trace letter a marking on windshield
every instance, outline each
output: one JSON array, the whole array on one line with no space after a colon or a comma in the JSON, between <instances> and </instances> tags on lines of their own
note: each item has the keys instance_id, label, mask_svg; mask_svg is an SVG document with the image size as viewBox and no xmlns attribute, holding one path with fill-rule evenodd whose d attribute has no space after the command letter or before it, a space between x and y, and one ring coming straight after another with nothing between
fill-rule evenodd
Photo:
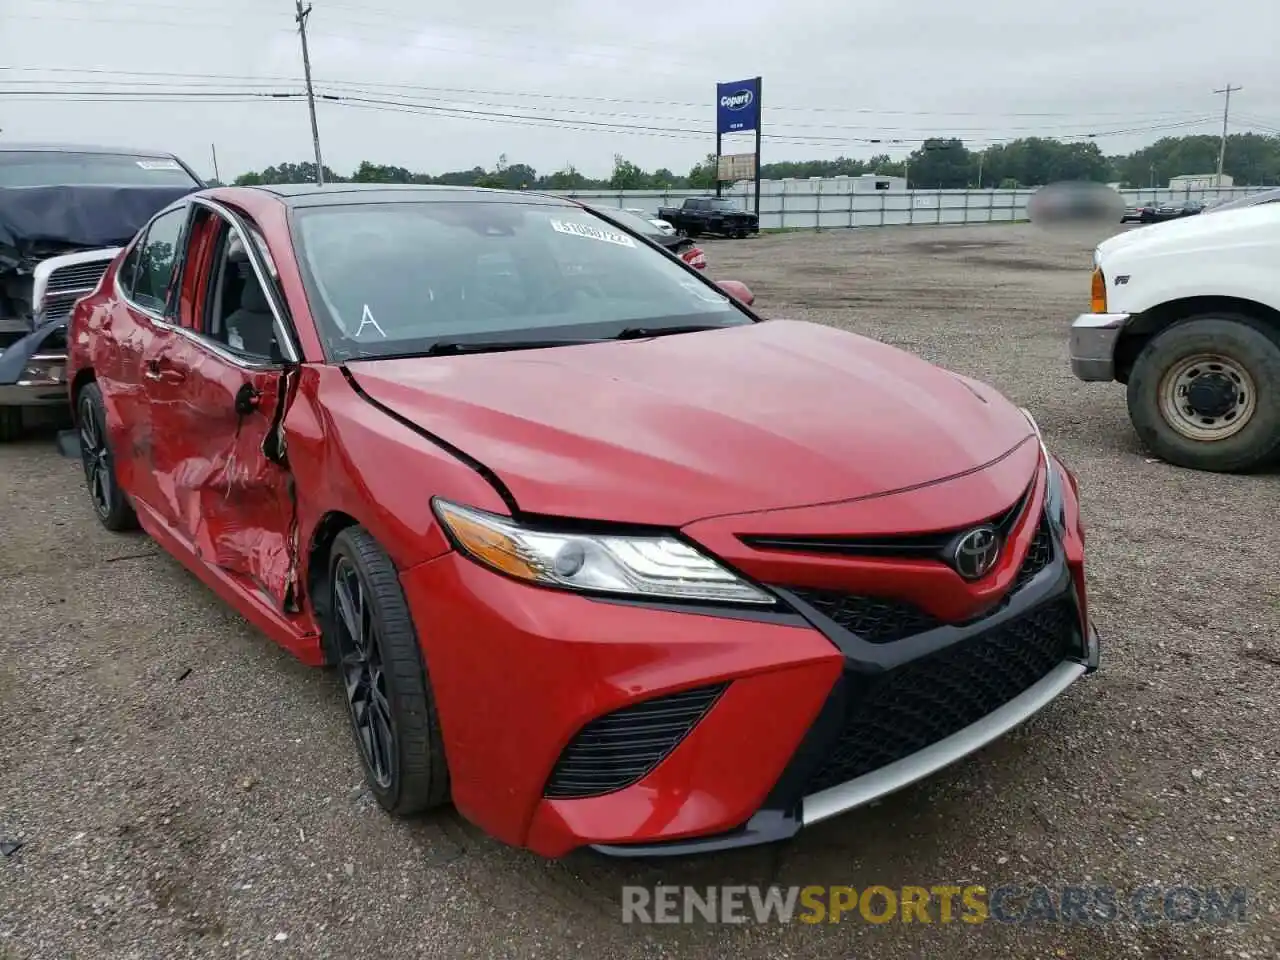
<instances>
[{"instance_id":1,"label":"letter a marking on windshield","mask_svg":"<svg viewBox=\"0 0 1280 960\"><path fill-rule=\"evenodd\" d=\"M387 336L373 316L369 307L366 303L363 307L360 325L355 333L355 337L359 338L367 325L371 325L384 340Z\"/></svg>"}]
</instances>

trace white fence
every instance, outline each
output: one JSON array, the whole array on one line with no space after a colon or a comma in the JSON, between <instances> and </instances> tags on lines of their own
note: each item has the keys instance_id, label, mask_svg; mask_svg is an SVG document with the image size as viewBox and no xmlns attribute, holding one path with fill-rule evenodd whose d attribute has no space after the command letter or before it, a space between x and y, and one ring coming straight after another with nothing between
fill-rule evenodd
<instances>
[{"instance_id":1,"label":"white fence","mask_svg":"<svg viewBox=\"0 0 1280 960\"><path fill-rule=\"evenodd\" d=\"M1008 190L934 190L889 191L849 190L849 179L826 180L764 181L761 186L760 213L762 229L836 229L898 225L965 224L1026 221L1026 206L1036 189ZM652 215L661 206L680 206L685 198L713 195L713 191L673 190L669 191L569 191L562 194L599 205L642 210ZM1261 187L1237 187L1189 191L1158 189L1120 191L1128 202L1225 198L1239 197L1265 189ZM750 185L726 193L748 211L754 209Z\"/></svg>"}]
</instances>

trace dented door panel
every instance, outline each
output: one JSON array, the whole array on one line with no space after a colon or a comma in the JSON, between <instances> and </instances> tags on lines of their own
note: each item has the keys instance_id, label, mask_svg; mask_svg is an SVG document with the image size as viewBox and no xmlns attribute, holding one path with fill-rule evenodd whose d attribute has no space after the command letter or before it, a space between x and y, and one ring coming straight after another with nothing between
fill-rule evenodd
<instances>
[{"instance_id":1,"label":"dented door panel","mask_svg":"<svg viewBox=\"0 0 1280 960\"><path fill-rule=\"evenodd\" d=\"M291 374L282 368L249 368L225 358L191 336L176 334L154 360L170 386L158 390L151 409L164 443L156 463L157 481L174 529L199 559L237 578L245 588L265 594L278 611L296 611L296 516L293 482L288 469L280 421L288 404Z\"/></svg>"}]
</instances>

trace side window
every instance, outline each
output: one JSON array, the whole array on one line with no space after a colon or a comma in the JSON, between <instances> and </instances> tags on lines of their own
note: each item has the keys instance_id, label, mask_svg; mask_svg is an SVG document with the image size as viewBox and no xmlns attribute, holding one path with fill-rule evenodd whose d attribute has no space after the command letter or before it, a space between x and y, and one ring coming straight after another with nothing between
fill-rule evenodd
<instances>
[{"instance_id":1,"label":"side window","mask_svg":"<svg viewBox=\"0 0 1280 960\"><path fill-rule=\"evenodd\" d=\"M189 213L185 206L160 216L154 221L140 244L140 252L132 292L132 299L140 306L157 313L164 313L171 286L175 278L182 233Z\"/></svg>"},{"instance_id":2,"label":"side window","mask_svg":"<svg viewBox=\"0 0 1280 960\"><path fill-rule=\"evenodd\" d=\"M219 236L212 261L207 302L202 333L237 355L256 361L279 361L282 354L276 337L275 320L267 295L254 270L246 241L234 227L222 220Z\"/></svg>"},{"instance_id":3,"label":"side window","mask_svg":"<svg viewBox=\"0 0 1280 960\"><path fill-rule=\"evenodd\" d=\"M140 238L130 249L121 263L117 273L117 281L121 289L127 297L132 298L137 265L140 258L141 250L145 242L145 238Z\"/></svg>"}]
</instances>

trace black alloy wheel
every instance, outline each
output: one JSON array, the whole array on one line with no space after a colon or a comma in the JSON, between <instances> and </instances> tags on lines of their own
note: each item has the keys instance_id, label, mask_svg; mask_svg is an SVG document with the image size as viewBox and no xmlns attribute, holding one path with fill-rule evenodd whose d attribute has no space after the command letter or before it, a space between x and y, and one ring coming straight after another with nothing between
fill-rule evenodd
<instances>
[{"instance_id":1,"label":"black alloy wheel","mask_svg":"<svg viewBox=\"0 0 1280 960\"><path fill-rule=\"evenodd\" d=\"M117 482L113 456L107 435L105 411L100 391L96 383L89 383L80 392L77 404L77 422L82 463L89 495L99 521L109 530L117 532L135 528L137 523L133 508Z\"/></svg>"},{"instance_id":2,"label":"black alloy wheel","mask_svg":"<svg viewBox=\"0 0 1280 960\"><path fill-rule=\"evenodd\" d=\"M395 565L367 530L355 525L337 534L330 555L328 588L323 615L328 653L339 671L351 726L370 790L383 808L397 817L415 814L448 801L449 778L436 707L418 637Z\"/></svg>"},{"instance_id":3,"label":"black alloy wheel","mask_svg":"<svg viewBox=\"0 0 1280 960\"><path fill-rule=\"evenodd\" d=\"M357 571L350 560L341 556L333 568L333 608L335 615L335 636L340 658L339 663L349 710L362 758L376 786L386 790L391 786L397 763L394 723L392 719L377 623Z\"/></svg>"}]
</instances>

